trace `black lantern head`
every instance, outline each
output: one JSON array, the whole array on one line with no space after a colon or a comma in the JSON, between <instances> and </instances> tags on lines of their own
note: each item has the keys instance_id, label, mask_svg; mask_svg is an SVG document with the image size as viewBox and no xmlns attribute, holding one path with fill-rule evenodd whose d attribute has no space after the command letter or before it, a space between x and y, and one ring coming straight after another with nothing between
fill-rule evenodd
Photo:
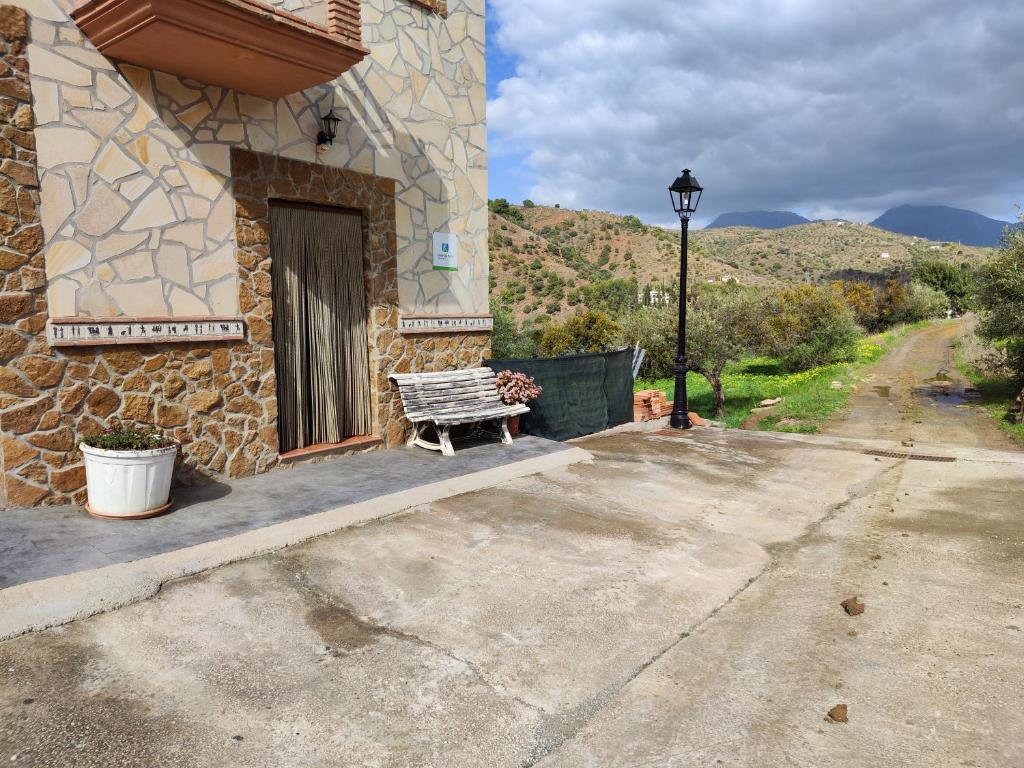
<instances>
[{"instance_id":1,"label":"black lantern head","mask_svg":"<svg viewBox=\"0 0 1024 768\"><path fill-rule=\"evenodd\" d=\"M696 178L692 176L689 169L684 169L669 189L674 209L681 219L688 219L698 206L703 189L699 184Z\"/></svg>"},{"instance_id":2,"label":"black lantern head","mask_svg":"<svg viewBox=\"0 0 1024 768\"><path fill-rule=\"evenodd\" d=\"M323 129L317 134L317 146L320 147L325 145L332 144L334 139L337 135L337 130L338 124L342 121L334 114L333 109L321 118Z\"/></svg>"}]
</instances>

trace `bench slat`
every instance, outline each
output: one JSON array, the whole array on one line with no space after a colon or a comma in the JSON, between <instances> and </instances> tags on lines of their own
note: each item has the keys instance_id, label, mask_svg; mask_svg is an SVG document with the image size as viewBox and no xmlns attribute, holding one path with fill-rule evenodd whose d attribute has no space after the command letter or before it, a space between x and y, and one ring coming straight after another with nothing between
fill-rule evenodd
<instances>
[{"instance_id":1,"label":"bench slat","mask_svg":"<svg viewBox=\"0 0 1024 768\"><path fill-rule=\"evenodd\" d=\"M419 417L408 417L411 422L418 423L423 421L439 424L459 424L501 418L507 416L519 415L530 412L526 406L510 406L495 412L482 413L478 412L455 412L443 415Z\"/></svg>"},{"instance_id":2,"label":"bench slat","mask_svg":"<svg viewBox=\"0 0 1024 768\"><path fill-rule=\"evenodd\" d=\"M487 367L457 369L444 371L413 372L397 372L390 375L394 378L408 378L425 379L442 377L456 375L469 375L473 374L496 375L494 371Z\"/></svg>"},{"instance_id":3,"label":"bench slat","mask_svg":"<svg viewBox=\"0 0 1024 768\"><path fill-rule=\"evenodd\" d=\"M408 402L428 402L483 399L500 400L500 396L494 388L477 388L458 391L448 391L403 393L402 400Z\"/></svg>"},{"instance_id":4,"label":"bench slat","mask_svg":"<svg viewBox=\"0 0 1024 768\"><path fill-rule=\"evenodd\" d=\"M496 383L493 381L478 381L456 382L433 386L415 385L409 384L399 385L400 391L412 393L437 394L435 393L469 391L484 390L497 391Z\"/></svg>"},{"instance_id":5,"label":"bench slat","mask_svg":"<svg viewBox=\"0 0 1024 768\"><path fill-rule=\"evenodd\" d=\"M454 412L463 412L502 409L510 407L499 401L474 401L469 402L435 403L427 405L407 405L405 409L407 414L430 415L437 415Z\"/></svg>"},{"instance_id":6,"label":"bench slat","mask_svg":"<svg viewBox=\"0 0 1024 768\"><path fill-rule=\"evenodd\" d=\"M405 383L446 381L475 378L495 378L496 374L490 368L476 368L453 371L423 373L393 374L389 377L401 384Z\"/></svg>"}]
</instances>

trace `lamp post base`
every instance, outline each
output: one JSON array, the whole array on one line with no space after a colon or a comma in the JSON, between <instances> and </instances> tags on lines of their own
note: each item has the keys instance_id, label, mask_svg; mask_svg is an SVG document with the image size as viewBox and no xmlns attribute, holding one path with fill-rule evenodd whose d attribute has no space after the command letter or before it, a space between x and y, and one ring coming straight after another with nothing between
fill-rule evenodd
<instances>
[{"instance_id":1,"label":"lamp post base","mask_svg":"<svg viewBox=\"0 0 1024 768\"><path fill-rule=\"evenodd\" d=\"M681 429L689 429L693 426L687 411L681 413L674 411L671 413L669 423L672 428Z\"/></svg>"}]
</instances>

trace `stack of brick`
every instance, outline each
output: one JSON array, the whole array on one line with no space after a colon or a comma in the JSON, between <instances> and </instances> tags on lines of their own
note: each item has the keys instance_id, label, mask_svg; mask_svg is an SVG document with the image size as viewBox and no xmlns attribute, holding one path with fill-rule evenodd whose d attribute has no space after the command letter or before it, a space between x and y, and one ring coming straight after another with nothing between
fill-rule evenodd
<instances>
[{"instance_id":1,"label":"stack of brick","mask_svg":"<svg viewBox=\"0 0 1024 768\"><path fill-rule=\"evenodd\" d=\"M633 403L634 421L645 421L657 419L671 411L671 403L667 401L664 393L659 390L644 390L635 393Z\"/></svg>"},{"instance_id":2,"label":"stack of brick","mask_svg":"<svg viewBox=\"0 0 1024 768\"><path fill-rule=\"evenodd\" d=\"M634 412L634 422L653 420L670 415L673 409L673 401L668 401L664 393L659 390L642 390L634 394L633 408ZM693 426L705 426L706 422L695 412L690 411L689 416Z\"/></svg>"}]
</instances>

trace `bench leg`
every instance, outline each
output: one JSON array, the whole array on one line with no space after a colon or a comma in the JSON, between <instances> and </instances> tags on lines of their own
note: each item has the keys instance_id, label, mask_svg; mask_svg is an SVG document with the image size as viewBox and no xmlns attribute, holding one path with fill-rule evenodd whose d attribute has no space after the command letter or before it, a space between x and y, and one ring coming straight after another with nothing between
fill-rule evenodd
<instances>
[{"instance_id":1,"label":"bench leg","mask_svg":"<svg viewBox=\"0 0 1024 768\"><path fill-rule=\"evenodd\" d=\"M416 446L435 451L439 451L445 456L454 456L455 452L449 437L450 425L442 427L435 425L435 430L438 436L438 442L431 442L422 435L430 423L422 422L413 426L415 427L407 442L407 446Z\"/></svg>"},{"instance_id":2,"label":"bench leg","mask_svg":"<svg viewBox=\"0 0 1024 768\"><path fill-rule=\"evenodd\" d=\"M508 427L508 416L502 418L501 423L501 442L506 445L513 445L513 440Z\"/></svg>"},{"instance_id":3,"label":"bench leg","mask_svg":"<svg viewBox=\"0 0 1024 768\"><path fill-rule=\"evenodd\" d=\"M455 452L449 437L450 426L446 425L439 432L440 450L444 456L454 456Z\"/></svg>"}]
</instances>

